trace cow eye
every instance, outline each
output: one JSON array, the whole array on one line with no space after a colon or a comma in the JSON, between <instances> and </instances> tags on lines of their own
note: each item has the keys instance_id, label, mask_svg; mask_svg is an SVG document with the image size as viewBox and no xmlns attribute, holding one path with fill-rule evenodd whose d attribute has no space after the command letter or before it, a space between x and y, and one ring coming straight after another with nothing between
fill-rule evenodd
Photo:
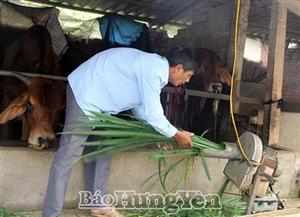
<instances>
[{"instance_id":1,"label":"cow eye","mask_svg":"<svg viewBox=\"0 0 300 217\"><path fill-rule=\"evenodd\" d=\"M28 113L32 113L34 109L30 101L29 103L28 101L26 111Z\"/></svg>"}]
</instances>

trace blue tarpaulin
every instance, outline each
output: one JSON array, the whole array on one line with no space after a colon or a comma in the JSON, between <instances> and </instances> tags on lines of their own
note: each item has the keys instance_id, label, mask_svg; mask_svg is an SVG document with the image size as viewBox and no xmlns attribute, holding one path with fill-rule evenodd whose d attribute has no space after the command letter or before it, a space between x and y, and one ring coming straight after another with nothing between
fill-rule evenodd
<instances>
[{"instance_id":1,"label":"blue tarpaulin","mask_svg":"<svg viewBox=\"0 0 300 217\"><path fill-rule=\"evenodd\" d=\"M108 47L122 46L133 47L138 47L133 45L135 43L139 44L139 48L143 50L148 49L148 48L145 42L149 39L146 33L145 35L145 30L147 30L147 26L145 24L141 23L131 20L126 17L120 15L114 14L108 14L98 20L100 28L101 35ZM136 42L139 40L143 41L139 43ZM145 37L147 38L145 41Z\"/></svg>"},{"instance_id":2,"label":"blue tarpaulin","mask_svg":"<svg viewBox=\"0 0 300 217\"><path fill-rule=\"evenodd\" d=\"M121 45L129 46L132 42L136 41L137 39L141 34L143 30L143 26L144 24L136 22L119 15L113 14L109 14L99 19L99 21L100 31L103 38L108 38L111 43L117 43Z\"/></svg>"}]
</instances>

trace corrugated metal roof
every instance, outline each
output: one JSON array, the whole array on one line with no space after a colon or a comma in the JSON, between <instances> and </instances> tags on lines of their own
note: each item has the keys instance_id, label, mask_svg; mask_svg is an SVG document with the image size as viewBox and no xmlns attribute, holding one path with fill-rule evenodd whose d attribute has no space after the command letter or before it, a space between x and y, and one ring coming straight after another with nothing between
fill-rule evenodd
<instances>
[{"instance_id":1,"label":"corrugated metal roof","mask_svg":"<svg viewBox=\"0 0 300 217\"><path fill-rule=\"evenodd\" d=\"M248 21L248 28L247 32L249 36L261 39L264 41L268 41L269 35L269 30L271 14L271 8L272 0L252 0L250 6ZM289 52L300 54L300 17L293 13L288 11L287 19L287 23L286 42L288 44L292 42L295 46L295 48L289 49L286 50L288 55Z\"/></svg>"},{"instance_id":2,"label":"corrugated metal roof","mask_svg":"<svg viewBox=\"0 0 300 217\"><path fill-rule=\"evenodd\" d=\"M167 23L170 24L176 24L185 26L194 23L196 17L202 16L208 7L216 7L222 4L228 3L228 1L222 0L154 0L32 0L32 1L64 7L105 14L108 13L116 13L128 16L134 19L148 22L152 25L160 26ZM251 7L249 15L249 32L259 34L268 34L270 18L270 11L272 0L251 0ZM293 14L289 13L288 20L288 30L293 36L298 35L297 38L300 38L300 18Z\"/></svg>"},{"instance_id":3,"label":"corrugated metal roof","mask_svg":"<svg viewBox=\"0 0 300 217\"><path fill-rule=\"evenodd\" d=\"M269 35L269 30L271 11L271 0L266 0L262 1L256 0L252 0L250 7L248 25L248 33L264 37ZM292 39L296 39L300 40L300 17L290 12L288 12L287 23L287 39L292 40Z\"/></svg>"},{"instance_id":4,"label":"corrugated metal roof","mask_svg":"<svg viewBox=\"0 0 300 217\"><path fill-rule=\"evenodd\" d=\"M79 9L85 11L104 14L111 13L116 13L128 16L135 19L148 22L152 25L156 25L160 26L167 23L172 24L185 25L189 25L193 23L193 13L185 13L188 11L194 11L198 8L203 8L203 5L208 3L208 0L140 0L72 0L33 0L33 2L45 3L46 4L73 9Z\"/></svg>"},{"instance_id":5,"label":"corrugated metal roof","mask_svg":"<svg viewBox=\"0 0 300 217\"><path fill-rule=\"evenodd\" d=\"M152 26L161 26L165 24L176 24L180 26L187 26L205 19L207 18L207 8L212 7L216 8L223 4L228 4L229 0L30 0L33 2L43 3L66 8L73 9L102 14L112 13L116 13L130 17L134 19L148 22ZM248 33L260 37L267 37L269 33L270 13L272 0L251 0L249 16ZM300 17L288 12L287 35L288 40L300 40Z\"/></svg>"}]
</instances>

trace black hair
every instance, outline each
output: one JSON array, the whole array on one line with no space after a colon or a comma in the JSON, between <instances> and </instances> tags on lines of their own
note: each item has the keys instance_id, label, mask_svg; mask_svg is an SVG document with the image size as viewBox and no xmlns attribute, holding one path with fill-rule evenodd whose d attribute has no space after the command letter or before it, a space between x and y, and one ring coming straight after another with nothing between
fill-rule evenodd
<instances>
[{"instance_id":1,"label":"black hair","mask_svg":"<svg viewBox=\"0 0 300 217\"><path fill-rule=\"evenodd\" d=\"M198 67L196 62L194 53L190 48L184 47L179 47L172 49L166 57L169 63L170 67L173 67L177 65L182 64L185 71L193 70L196 71Z\"/></svg>"}]
</instances>

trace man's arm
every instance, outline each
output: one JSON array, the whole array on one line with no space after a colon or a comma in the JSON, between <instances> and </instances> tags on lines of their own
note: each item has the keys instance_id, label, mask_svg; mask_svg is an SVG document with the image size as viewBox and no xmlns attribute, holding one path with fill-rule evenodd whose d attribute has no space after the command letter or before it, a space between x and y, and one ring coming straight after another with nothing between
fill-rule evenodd
<instances>
[{"instance_id":1,"label":"man's arm","mask_svg":"<svg viewBox=\"0 0 300 217\"><path fill-rule=\"evenodd\" d=\"M160 68L151 68L158 71L152 72L144 72L139 73L138 78L139 91L141 96L142 102L141 106L132 110L133 114L138 117L146 121L158 132L168 137L174 137L180 146L185 147L191 147L192 145L191 134L185 131L180 131L175 128L167 119L164 114L164 112L160 100L160 93L161 81L159 76L159 72L163 73Z\"/></svg>"},{"instance_id":2,"label":"man's arm","mask_svg":"<svg viewBox=\"0 0 300 217\"><path fill-rule=\"evenodd\" d=\"M176 130L174 136L170 136L170 137L174 137L179 145L184 148L188 148L192 147L193 144L192 143L191 136L195 134L185 131ZM133 109L132 110L133 115L138 118L146 121L149 123L146 119L144 115L144 110L142 107L138 107ZM167 135L157 130L160 133L166 136Z\"/></svg>"}]
</instances>

